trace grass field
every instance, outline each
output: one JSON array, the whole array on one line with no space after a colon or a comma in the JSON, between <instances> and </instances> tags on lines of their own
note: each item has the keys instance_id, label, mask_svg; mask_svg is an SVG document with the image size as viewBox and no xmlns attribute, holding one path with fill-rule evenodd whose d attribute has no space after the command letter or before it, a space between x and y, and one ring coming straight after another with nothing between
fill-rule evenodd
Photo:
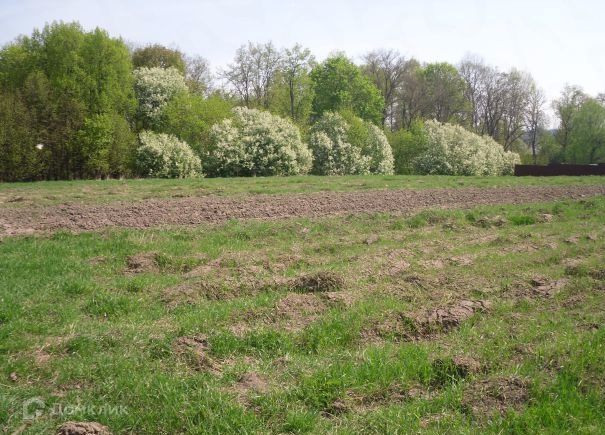
<instances>
[{"instance_id":1,"label":"grass field","mask_svg":"<svg viewBox=\"0 0 605 435\"><path fill-rule=\"evenodd\" d=\"M428 210L408 217L379 214L269 221L239 221L183 228L137 230L113 229L77 234L61 232L43 236L6 237L0 241L0 428L7 432L52 433L65 421L97 421L109 427L113 433L538 433L601 433L605 424L605 197L569 200L518 206L486 206L465 210ZM218 180L180 181L73 182L0 185L0 196L24 199L8 204L106 201L171 195L270 193L396 187L434 187L603 182L598 179L499 179L420 177L349 177L341 179L308 178L236 180L221 184ZM41 414L35 419L24 419L24 403Z\"/></svg>"},{"instance_id":2,"label":"grass field","mask_svg":"<svg viewBox=\"0 0 605 435\"><path fill-rule=\"evenodd\" d=\"M122 200L141 200L145 199L213 195L230 196L254 194L277 194L304 193L326 191L357 191L375 189L405 189L480 187L532 186L583 185L605 184L605 177L467 177L445 176L298 176L292 177L219 178L175 180L165 179L108 180L104 181L61 181L26 183L0 183L0 206L5 207L40 206L67 203L81 203L85 204L104 203Z\"/></svg>"}]
</instances>

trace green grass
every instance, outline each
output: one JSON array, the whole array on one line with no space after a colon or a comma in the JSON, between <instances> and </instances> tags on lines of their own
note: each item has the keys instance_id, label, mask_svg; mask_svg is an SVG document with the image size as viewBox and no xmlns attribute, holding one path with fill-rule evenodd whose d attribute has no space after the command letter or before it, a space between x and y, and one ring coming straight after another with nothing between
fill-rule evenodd
<instances>
[{"instance_id":1,"label":"green grass","mask_svg":"<svg viewBox=\"0 0 605 435\"><path fill-rule=\"evenodd\" d=\"M233 222L182 229L113 230L91 233L4 238L0 245L0 428L9 433L21 428L27 433L53 432L64 420L99 421L116 433L384 433L600 433L605 425L605 284L601 277L605 248L605 197L518 206L481 207L465 211L426 211L411 217L375 215L259 222ZM309 296L324 303L323 309L294 318L280 316L276 307L291 294L290 280L297 276L328 271L345 279L339 294L349 298L349 304L325 302L321 295ZM405 339L415 326L399 315L452 304L463 299L489 299L493 308L463 321L459 327L416 340ZM527 383L527 401L501 415L475 415L466 401L468 390L480 380L515 377ZM187 282L221 285L221 293L169 305L165 290ZM523 297L518 293L535 277L567 280L553 297ZM196 356L177 347L178 337L206 335L213 366L200 364ZM124 273L128 256L153 252L155 267L141 274ZM32 422L23 422L22 404L35 396L45 400L46 412ZM448 361L459 355L473 356L484 368L480 373L461 374ZM150 191L151 181L82 183L83 189L100 185L129 186L128 196ZM237 389L239 378L251 371L267 381L266 392ZM325 184L283 185L266 181L273 193L318 188ZM38 184L68 200L70 183ZM159 185L195 190L211 180ZM228 194L250 190L242 180L234 180ZM392 177L402 185L415 185L422 179ZM53 414L49 410L72 405L73 414ZM496 226L478 225L497 216L507 219ZM382 334L374 333L390 319L397 323ZM206 265L202 277L188 277L191 271ZM4 185L2 192L29 188ZM544 213L554 216L548 222L541 218ZM427 184L437 184L437 179L427 178ZM378 236L368 245L368 236Z\"/></svg>"},{"instance_id":2,"label":"green grass","mask_svg":"<svg viewBox=\"0 0 605 435\"><path fill-rule=\"evenodd\" d=\"M49 181L30 183L0 183L0 203L4 207L17 207L27 205L49 205L65 203L104 203L122 200L141 200L145 199L213 195L283 194L328 191L355 191L372 189L437 188L569 185L605 184L605 177L463 177L441 176L392 176L331 176L325 177L313 176L238 178L223 179L219 178L175 180L165 179L148 179L89 181Z\"/></svg>"}]
</instances>

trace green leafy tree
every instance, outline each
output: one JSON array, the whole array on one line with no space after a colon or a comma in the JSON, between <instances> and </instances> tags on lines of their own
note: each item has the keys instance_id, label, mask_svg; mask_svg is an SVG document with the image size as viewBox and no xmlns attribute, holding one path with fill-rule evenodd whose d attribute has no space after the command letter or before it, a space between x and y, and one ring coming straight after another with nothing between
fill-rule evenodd
<instances>
[{"instance_id":1,"label":"green leafy tree","mask_svg":"<svg viewBox=\"0 0 605 435\"><path fill-rule=\"evenodd\" d=\"M540 130L539 143L537 157L535 163L534 163L533 158L526 161L527 163L546 165L550 163L560 163L564 161L564 157L563 149L556 139L554 134L547 130Z\"/></svg>"},{"instance_id":2,"label":"green leafy tree","mask_svg":"<svg viewBox=\"0 0 605 435\"><path fill-rule=\"evenodd\" d=\"M349 110L362 119L381 125L383 116L384 100L380 92L368 77L363 74L359 68L343 55L339 55L329 58L314 68L311 73L314 87L313 114L317 117L328 111L336 111Z\"/></svg>"},{"instance_id":3,"label":"green leafy tree","mask_svg":"<svg viewBox=\"0 0 605 435\"><path fill-rule=\"evenodd\" d=\"M559 123L555 136L564 153L569 141L569 137L572 130L572 121L574 116L580 109L588 97L580 87L567 85L561 93L560 97L553 102L553 108L558 119Z\"/></svg>"},{"instance_id":4,"label":"green leafy tree","mask_svg":"<svg viewBox=\"0 0 605 435\"><path fill-rule=\"evenodd\" d=\"M0 88L19 96L27 107L30 133L36 143L44 144L46 168L44 172L48 178L70 178L82 176L86 171L85 167L87 155L79 146L79 132L83 127L85 120L101 114L117 114L128 119L136 103L133 93L131 72L132 66L128 49L121 40L109 37L105 31L98 29L86 33L78 23L59 23L48 24L41 30L34 30L31 36L20 37L0 50Z\"/></svg>"},{"instance_id":5,"label":"green leafy tree","mask_svg":"<svg viewBox=\"0 0 605 435\"><path fill-rule=\"evenodd\" d=\"M131 157L134 153L136 142L136 137L123 117L116 114L102 114L93 116L84 121L84 125L78 132L76 136L77 145L85 159L82 163L83 172L82 176L88 178L96 178L117 177L129 175L131 164Z\"/></svg>"},{"instance_id":6,"label":"green leafy tree","mask_svg":"<svg viewBox=\"0 0 605 435\"><path fill-rule=\"evenodd\" d=\"M23 100L13 93L0 93L0 181L23 181L39 179L45 175L43 162L46 156L47 150L35 148L37 144L35 134L30 127L33 120Z\"/></svg>"},{"instance_id":7,"label":"green leafy tree","mask_svg":"<svg viewBox=\"0 0 605 435\"><path fill-rule=\"evenodd\" d=\"M465 93L466 85L455 66L448 63L433 63L427 65L419 71L425 98L422 111L423 117L427 119L434 119L440 122L451 122L456 121L465 113L466 103Z\"/></svg>"},{"instance_id":8,"label":"green leafy tree","mask_svg":"<svg viewBox=\"0 0 605 435\"><path fill-rule=\"evenodd\" d=\"M166 69L170 68L174 68L182 74L184 75L186 71L186 60L184 56L179 50L171 49L159 44L155 44L135 49L132 56L132 62L135 68L140 68L144 67L149 68L162 68Z\"/></svg>"},{"instance_id":9,"label":"green leafy tree","mask_svg":"<svg viewBox=\"0 0 605 435\"><path fill-rule=\"evenodd\" d=\"M212 96L205 98L195 95L181 93L168 102L162 112L160 123L160 130L166 133L171 134L186 142L201 156L207 151L210 143L210 131L212 126L223 120L232 116L231 110L232 106L229 102L217 96Z\"/></svg>"},{"instance_id":10,"label":"green leafy tree","mask_svg":"<svg viewBox=\"0 0 605 435\"><path fill-rule=\"evenodd\" d=\"M588 99L572 117L571 122L573 127L569 135L569 142L566 151L566 160L571 163L583 164L600 163L605 163L605 107L595 99Z\"/></svg>"},{"instance_id":11,"label":"green leafy tree","mask_svg":"<svg viewBox=\"0 0 605 435\"><path fill-rule=\"evenodd\" d=\"M309 49L305 49L298 44L290 49L286 49L282 51L280 65L276 77L272 101L270 107L272 111L282 116L288 116L299 124L303 124L307 121L311 111L311 106L313 99L313 83L309 75L311 69L315 62L314 58Z\"/></svg>"},{"instance_id":12,"label":"green leafy tree","mask_svg":"<svg viewBox=\"0 0 605 435\"><path fill-rule=\"evenodd\" d=\"M396 132L391 133L389 137L393 152L395 173L407 175L415 173L413 162L424 150L427 143L427 139L423 122L418 120L412 122L409 129L401 129Z\"/></svg>"}]
</instances>

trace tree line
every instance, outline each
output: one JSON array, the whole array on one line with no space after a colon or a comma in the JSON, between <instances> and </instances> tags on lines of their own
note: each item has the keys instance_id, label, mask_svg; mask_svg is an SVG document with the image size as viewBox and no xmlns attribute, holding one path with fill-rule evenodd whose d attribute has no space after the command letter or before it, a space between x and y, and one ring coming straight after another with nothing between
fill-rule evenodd
<instances>
[{"instance_id":1,"label":"tree line","mask_svg":"<svg viewBox=\"0 0 605 435\"><path fill-rule=\"evenodd\" d=\"M52 23L28 36L20 36L0 49L0 181L140 176L178 173L180 159L187 159L187 174L199 167L206 175L245 174L245 175L272 174L262 165L260 155L282 156L276 168L309 168L311 172L330 167L328 173L375 171L418 173L420 164L434 145L427 133L436 132L437 125L455 125L500 145L503 152L517 152L525 162L550 162L596 163L605 161L605 95L589 96L576 86L569 86L551 103L559 125L553 132L548 129L546 96L528 73L514 69L501 71L477 58L467 57L456 66L445 62L425 63L405 57L395 50L375 50L364 55L359 65L340 51L319 62L308 49L300 45L279 49L273 43L245 43L236 52L232 62L214 72L206 59L156 44L134 47L98 28L87 32L77 23ZM431 134L431 137L449 138L462 134L449 126L446 134ZM307 153L299 145L299 140L313 154L308 162L295 161ZM262 151L252 149L255 143L265 146ZM254 143L245 142L252 135L258 138ZM513 157L498 157L512 163Z\"/></svg>"}]
</instances>

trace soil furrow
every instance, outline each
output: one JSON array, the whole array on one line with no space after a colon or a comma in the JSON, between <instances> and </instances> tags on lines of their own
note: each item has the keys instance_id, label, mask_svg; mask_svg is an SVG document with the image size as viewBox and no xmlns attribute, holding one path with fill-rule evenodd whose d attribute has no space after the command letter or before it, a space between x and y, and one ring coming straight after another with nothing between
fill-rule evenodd
<instances>
[{"instance_id":1,"label":"soil furrow","mask_svg":"<svg viewBox=\"0 0 605 435\"><path fill-rule=\"evenodd\" d=\"M605 185L589 186L572 186L446 189L406 190L383 190L356 192L333 192L286 195L259 195L240 198L229 198L212 196L170 199L156 199L130 203L123 202L101 205L84 205L70 204L47 207L30 207L0 210L0 237L53 232L58 230L83 231L95 230L107 227L146 228L165 225L193 225L212 222L221 222L231 219L269 219L299 217L316 217L345 214L384 212L403 214L429 208L467 208L480 205L509 204L518 204L566 199L578 199L605 194Z\"/></svg>"}]
</instances>

